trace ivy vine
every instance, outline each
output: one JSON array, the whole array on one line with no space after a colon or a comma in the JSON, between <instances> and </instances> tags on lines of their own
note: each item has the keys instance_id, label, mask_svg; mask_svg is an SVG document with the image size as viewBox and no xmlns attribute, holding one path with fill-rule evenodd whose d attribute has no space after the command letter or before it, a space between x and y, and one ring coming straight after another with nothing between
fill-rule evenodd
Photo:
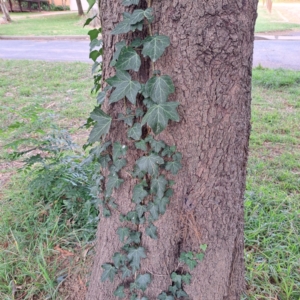
<instances>
[{"instance_id":1,"label":"ivy vine","mask_svg":"<svg viewBox=\"0 0 300 300\"><path fill-rule=\"evenodd\" d=\"M136 160L134 168L131 173L138 183L133 187L132 201L136 208L125 215L120 215L120 221L125 224L117 229L117 235L123 246L119 251L113 254L111 261L102 265L103 270L101 278L103 282L108 280L112 282L117 274L126 282L130 281L130 285L120 284L114 292L115 296L119 298L130 297L130 300L148 300L143 294L151 282L153 275L140 272L141 264L148 254L141 243L142 233L137 225L142 224L146 225L145 234L153 239L158 239L158 229L155 224L159 217L164 214L173 194L172 186L174 182L165 175L169 172L176 175L181 168L182 154L176 151L175 145L167 145L164 141L154 138L165 129L170 121L179 122L177 110L179 102L168 101L168 96L176 91L170 76L154 69L155 63L165 52L170 43L169 37L164 35L152 34L151 24L154 20L153 10L151 6L151 0L147 2L148 6L145 10L136 8L141 0L122 0L123 6L132 8L132 13L123 12L123 20L116 25L111 34L116 35L143 30L146 25L150 34L143 40L136 38L130 42L123 40L115 44L115 50L110 65L115 71L115 75L105 80L106 87L101 91L102 77L102 66L97 60L103 55L102 40L97 38L101 33L101 29L94 29L89 31L90 41L90 57L94 62L92 69L94 76L94 85L92 92L97 94L97 106L91 113L86 125L88 127L93 126L89 136L87 146L98 143L90 152L91 159L97 160L103 169L108 168L109 174L105 177L102 173L95 178L99 186L98 196L104 217L109 217L112 210L117 209L117 205L112 197L113 191L121 186L124 182L119 173L127 164L126 158L128 147L119 143L106 140L113 118L100 108L107 98L110 105L122 100L126 103L126 110L118 113L118 121L123 122L127 130L128 139L134 141L136 149L140 150L141 156ZM171 275L172 283L167 291L162 291L156 299L163 300L170 300L189 297L183 289L183 284L189 284L191 280L191 274L180 272L178 268ZM139 72L141 65L141 55L151 60L152 68L152 76L145 82L139 82L132 79L133 72ZM187 252L181 253L180 261L186 264L192 269L203 259L206 246L201 245L202 252L197 253ZM89 24L96 16L86 20L85 26ZM96 2L91 0L90 7Z\"/></svg>"}]
</instances>

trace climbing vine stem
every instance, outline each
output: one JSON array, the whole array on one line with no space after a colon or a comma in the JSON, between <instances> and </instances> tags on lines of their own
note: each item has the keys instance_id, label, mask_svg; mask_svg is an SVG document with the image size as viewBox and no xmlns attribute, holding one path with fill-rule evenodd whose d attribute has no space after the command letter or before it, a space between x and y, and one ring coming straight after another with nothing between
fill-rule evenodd
<instances>
[{"instance_id":1,"label":"climbing vine stem","mask_svg":"<svg viewBox=\"0 0 300 300\"><path fill-rule=\"evenodd\" d=\"M101 33L101 29L94 29L89 31L90 41L90 57L94 62L92 69L94 76L94 85L92 92L97 94L97 106L91 113L86 126L93 126L86 146L97 145L89 151L92 158L101 164L101 169L108 169L105 177L102 171L97 178L99 185L98 197L103 217L110 217L113 211L120 213L113 197L114 190L118 189L124 182L120 175L120 171L124 170L136 180L131 198L136 207L125 214L120 214L119 219L122 224L117 230L116 236L124 246L114 253L110 261L102 265L103 270L101 278L101 282L113 281L118 273L122 282L113 293L116 297L134 300L148 300L144 293L155 275L149 272L141 272L141 265L147 256L147 250L143 247L142 238L144 234L155 240L159 238L159 230L155 224L159 217L165 214L168 205L173 194L172 186L175 182L167 178L169 174L176 175L182 167L181 163L182 155L176 151L176 147L156 138L167 126L170 121L179 122L179 116L177 112L178 102L168 101L168 96L176 91L171 77L159 70L154 70L154 64L165 52L170 43L169 37L164 35L152 34L151 24L154 20L154 15L151 0L147 0L147 6L146 10L138 8L140 0L122 0L123 7L130 8L131 13L124 11L122 21L117 23L110 35L122 35L131 32L143 31L144 26L148 26L149 35L142 40L137 37L130 40L122 40L114 45L114 53L109 66L115 70L115 75L105 79L105 87L100 91L102 83L102 66L98 61L103 55L102 41L98 38ZM124 110L119 112L116 120L122 122L127 132L128 144L133 142L138 153L142 154L136 160L132 170L126 168L127 164L128 146L118 141L111 142L108 138L112 121L117 121L101 109L104 100L113 106L120 101L124 101ZM156 298L160 300L171 300L188 297L183 288L185 284L190 284L191 274L177 270L171 273L171 284L167 291L162 291ZM145 82L140 82L133 79L132 74L140 71L142 55L151 61L152 69L152 76ZM182 252L179 260L192 269L203 259L205 248L202 244L199 253L187 252ZM95 17L87 19L85 25L88 25Z\"/></svg>"}]
</instances>

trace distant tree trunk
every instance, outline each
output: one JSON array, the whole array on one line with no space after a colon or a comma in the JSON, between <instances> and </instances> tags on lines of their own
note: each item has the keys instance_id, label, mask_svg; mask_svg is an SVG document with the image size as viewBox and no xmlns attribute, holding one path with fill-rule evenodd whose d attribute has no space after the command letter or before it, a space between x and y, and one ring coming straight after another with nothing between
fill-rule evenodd
<instances>
[{"instance_id":1,"label":"distant tree trunk","mask_svg":"<svg viewBox=\"0 0 300 300\"><path fill-rule=\"evenodd\" d=\"M83 16L84 14L84 12L82 6L81 0L76 0L77 5L78 9L78 14L79 16Z\"/></svg>"},{"instance_id":2,"label":"distant tree trunk","mask_svg":"<svg viewBox=\"0 0 300 300\"><path fill-rule=\"evenodd\" d=\"M9 22L13 21L12 20L10 16L7 8L5 4L5 0L0 0L0 6L1 10L3 13L3 17L5 21Z\"/></svg>"},{"instance_id":3,"label":"distant tree trunk","mask_svg":"<svg viewBox=\"0 0 300 300\"><path fill-rule=\"evenodd\" d=\"M191 284L183 287L192 300L239 300L245 288L244 275L243 197L245 188L246 168L250 127L251 81L254 32L257 4L257 0L222 0L184 0L162 1L154 0L152 5L155 13L154 33L164 34L170 36L171 44L164 56L155 63L155 69L172 76L176 89L170 100L180 101L179 113L182 120L178 123L171 123L159 137L171 145L175 145L183 156L183 168L175 178L174 193L166 212L157 223L159 239L155 240L143 235L142 244L149 256L141 263L141 270L152 274L152 281L145 293L149 300L157 299L157 294L167 290L171 283L170 275L178 266L179 256L182 251L198 251L200 243L208 245L204 260L191 272L192 278ZM122 281L119 277L112 282L101 282L102 264L111 262L113 253L119 251L121 245L116 233L118 227L123 226L119 219L119 213L113 212L111 218L102 218L98 228L96 252L89 290L86 299L91 300L111 300L116 298L112 293ZM104 45L103 74L104 79L113 75L115 71L109 66L114 50L113 45L121 38L109 33L122 18L123 7L122 0L101 0L102 32ZM123 172L124 184L113 195L120 211L125 214L132 209L132 190L135 183L129 173ZM131 150L128 165L132 166L138 155L126 138L127 132L125 127L113 122L109 139L126 143ZM104 105L104 109L115 119L122 108L121 101L114 105ZM150 64L146 59L139 74L139 80L145 82L150 73ZM140 0L140 8L145 8L146 0ZM131 38L136 34L128 33L127 38ZM142 232L144 225L139 225Z\"/></svg>"}]
</instances>

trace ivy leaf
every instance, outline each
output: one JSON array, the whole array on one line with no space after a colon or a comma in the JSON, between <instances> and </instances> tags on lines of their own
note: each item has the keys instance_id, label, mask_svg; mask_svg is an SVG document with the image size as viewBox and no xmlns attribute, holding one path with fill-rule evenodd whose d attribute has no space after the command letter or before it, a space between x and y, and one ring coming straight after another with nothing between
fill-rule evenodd
<instances>
[{"instance_id":1,"label":"ivy leaf","mask_svg":"<svg viewBox=\"0 0 300 300\"><path fill-rule=\"evenodd\" d=\"M152 202L151 201L148 205L147 210L148 208L148 210L151 214L153 220L157 220L159 216L158 205L156 203Z\"/></svg>"},{"instance_id":2,"label":"ivy leaf","mask_svg":"<svg viewBox=\"0 0 300 300\"><path fill-rule=\"evenodd\" d=\"M157 203L159 213L163 215L165 213L167 204L169 204L169 198L167 197L159 198L157 197L154 202L156 205Z\"/></svg>"},{"instance_id":3,"label":"ivy leaf","mask_svg":"<svg viewBox=\"0 0 300 300\"><path fill-rule=\"evenodd\" d=\"M184 283L189 285L191 280L191 274L187 273L188 274L182 275L182 280Z\"/></svg>"},{"instance_id":4,"label":"ivy leaf","mask_svg":"<svg viewBox=\"0 0 300 300\"><path fill-rule=\"evenodd\" d=\"M122 34L127 33L133 29L130 23L130 18L127 17L125 13L123 15L123 21L119 22L116 26L111 32L112 35Z\"/></svg>"},{"instance_id":5,"label":"ivy leaf","mask_svg":"<svg viewBox=\"0 0 300 300\"><path fill-rule=\"evenodd\" d=\"M153 239L157 239L157 227L152 224L148 226L145 231L146 231L146 233L149 237Z\"/></svg>"},{"instance_id":6,"label":"ivy leaf","mask_svg":"<svg viewBox=\"0 0 300 300\"><path fill-rule=\"evenodd\" d=\"M140 239L141 233L137 231L131 230L127 241L126 242L127 244L134 243L138 244L140 243Z\"/></svg>"},{"instance_id":7,"label":"ivy leaf","mask_svg":"<svg viewBox=\"0 0 300 300\"><path fill-rule=\"evenodd\" d=\"M173 296L169 296L164 292L162 293L158 296L158 299L160 300L175 300Z\"/></svg>"},{"instance_id":8,"label":"ivy leaf","mask_svg":"<svg viewBox=\"0 0 300 300\"><path fill-rule=\"evenodd\" d=\"M192 270L196 267L197 263L197 262L193 257L193 253L191 252L182 252L180 256L179 260L183 262Z\"/></svg>"},{"instance_id":9,"label":"ivy leaf","mask_svg":"<svg viewBox=\"0 0 300 300\"><path fill-rule=\"evenodd\" d=\"M115 44L115 49L116 49L114 53L113 57L110 63L111 68L112 67L115 66L116 62L117 61L122 48L126 46L126 42L124 40Z\"/></svg>"},{"instance_id":10,"label":"ivy leaf","mask_svg":"<svg viewBox=\"0 0 300 300\"><path fill-rule=\"evenodd\" d=\"M166 146L162 152L162 154L161 152L162 156L166 156L171 157L172 155L176 150L176 146L172 146L170 147Z\"/></svg>"},{"instance_id":11,"label":"ivy leaf","mask_svg":"<svg viewBox=\"0 0 300 300\"><path fill-rule=\"evenodd\" d=\"M203 252L205 252L207 248L207 244L202 244L201 243L200 248Z\"/></svg>"},{"instance_id":12,"label":"ivy leaf","mask_svg":"<svg viewBox=\"0 0 300 300\"><path fill-rule=\"evenodd\" d=\"M135 210L133 211L128 212L126 216L126 220L132 222L132 223L137 225L138 223L139 225L139 218L137 213Z\"/></svg>"},{"instance_id":13,"label":"ivy leaf","mask_svg":"<svg viewBox=\"0 0 300 300\"><path fill-rule=\"evenodd\" d=\"M142 53L144 57L149 56L152 61L154 62L160 57L161 57L165 50L170 44L170 40L168 36L160 35L156 35L152 36L148 36L144 41L144 45Z\"/></svg>"},{"instance_id":14,"label":"ivy leaf","mask_svg":"<svg viewBox=\"0 0 300 300\"><path fill-rule=\"evenodd\" d=\"M133 127L128 130L128 134L127 134L129 138L131 138L135 140L139 140L141 138L142 132L142 128L140 123L135 123Z\"/></svg>"},{"instance_id":15,"label":"ivy leaf","mask_svg":"<svg viewBox=\"0 0 300 300\"><path fill-rule=\"evenodd\" d=\"M164 162L164 160L159 156L156 154L152 153L148 156L144 156L137 160L136 162L140 170L143 171L147 172L151 175L157 175L158 171L158 165L163 164Z\"/></svg>"},{"instance_id":16,"label":"ivy leaf","mask_svg":"<svg viewBox=\"0 0 300 300\"><path fill-rule=\"evenodd\" d=\"M90 36L90 41L93 41L95 38L96 40L100 32L98 29L93 29L88 31L88 35Z\"/></svg>"},{"instance_id":17,"label":"ivy leaf","mask_svg":"<svg viewBox=\"0 0 300 300\"><path fill-rule=\"evenodd\" d=\"M175 296L176 295L176 291L178 290L177 286L169 286L168 292L169 291L170 292Z\"/></svg>"},{"instance_id":18,"label":"ivy leaf","mask_svg":"<svg viewBox=\"0 0 300 300\"><path fill-rule=\"evenodd\" d=\"M151 139L150 142L151 148L157 153L167 145L162 141L158 141L154 139Z\"/></svg>"},{"instance_id":19,"label":"ivy leaf","mask_svg":"<svg viewBox=\"0 0 300 300\"><path fill-rule=\"evenodd\" d=\"M99 107L96 107L92 113L90 114L90 118L97 122L96 123L91 132L88 139L88 143L92 144L95 142L100 140L100 137L107 134L110 128L112 119L109 115L105 114Z\"/></svg>"},{"instance_id":20,"label":"ivy leaf","mask_svg":"<svg viewBox=\"0 0 300 300\"><path fill-rule=\"evenodd\" d=\"M127 162L126 159L122 158L123 159L118 159L114 161L113 165L110 167L110 171L113 172L119 172L122 168L126 166Z\"/></svg>"},{"instance_id":21,"label":"ivy leaf","mask_svg":"<svg viewBox=\"0 0 300 300\"><path fill-rule=\"evenodd\" d=\"M200 261L202 261L203 260L205 255L203 254L205 253L198 253L194 256Z\"/></svg>"},{"instance_id":22,"label":"ivy leaf","mask_svg":"<svg viewBox=\"0 0 300 300\"><path fill-rule=\"evenodd\" d=\"M126 296L124 292L124 286L118 286L114 293L115 296L121 298L127 297Z\"/></svg>"},{"instance_id":23,"label":"ivy leaf","mask_svg":"<svg viewBox=\"0 0 300 300\"><path fill-rule=\"evenodd\" d=\"M104 264L101 266L104 270L104 271L101 277L101 281L103 282L107 280L108 278L112 283L117 272L117 267L116 269L113 265L109 264Z\"/></svg>"},{"instance_id":24,"label":"ivy leaf","mask_svg":"<svg viewBox=\"0 0 300 300\"><path fill-rule=\"evenodd\" d=\"M87 0L87 1L89 5L89 7L87 13L88 15L88 13L96 2L96 0Z\"/></svg>"},{"instance_id":25,"label":"ivy leaf","mask_svg":"<svg viewBox=\"0 0 300 300\"><path fill-rule=\"evenodd\" d=\"M107 83L116 88L112 93L109 99L110 104L118 101L126 96L129 101L133 104L135 105L136 101L136 97L141 87L140 83L136 81L133 81L129 73L121 70L117 70L116 75L113 77L106 79Z\"/></svg>"},{"instance_id":26,"label":"ivy leaf","mask_svg":"<svg viewBox=\"0 0 300 300\"><path fill-rule=\"evenodd\" d=\"M181 289L176 292L176 297L179 298L181 297L188 298L188 294L184 291Z\"/></svg>"},{"instance_id":27,"label":"ivy leaf","mask_svg":"<svg viewBox=\"0 0 300 300\"><path fill-rule=\"evenodd\" d=\"M96 61L95 61L92 67L92 74L96 73L98 70L99 65L101 69L101 67L100 63L99 63Z\"/></svg>"},{"instance_id":28,"label":"ivy leaf","mask_svg":"<svg viewBox=\"0 0 300 300\"><path fill-rule=\"evenodd\" d=\"M138 5L139 4L139 0L123 0L122 4L123 6Z\"/></svg>"},{"instance_id":29,"label":"ivy leaf","mask_svg":"<svg viewBox=\"0 0 300 300\"><path fill-rule=\"evenodd\" d=\"M150 108L145 116L144 116L141 124L143 125L147 123L152 129L155 134L158 134L164 130L167 125L169 120L172 120L177 122L179 121L179 117L177 112L176 109L179 104L178 102L165 102L167 103L162 103L155 105L154 105Z\"/></svg>"},{"instance_id":30,"label":"ivy leaf","mask_svg":"<svg viewBox=\"0 0 300 300\"><path fill-rule=\"evenodd\" d=\"M136 207L136 211L138 215L138 216L140 219L147 210L147 207L143 205L139 205L139 203Z\"/></svg>"},{"instance_id":31,"label":"ivy leaf","mask_svg":"<svg viewBox=\"0 0 300 300\"><path fill-rule=\"evenodd\" d=\"M124 145L122 145L118 142L115 142L113 145L113 161L114 161L121 157L121 156L125 156L127 152L127 149L128 147Z\"/></svg>"},{"instance_id":32,"label":"ivy leaf","mask_svg":"<svg viewBox=\"0 0 300 300\"><path fill-rule=\"evenodd\" d=\"M141 65L141 60L139 56L135 50L131 47L125 47L123 48L122 48L120 53L119 58L115 66L117 69L122 70L133 70L137 72L139 69Z\"/></svg>"},{"instance_id":33,"label":"ivy leaf","mask_svg":"<svg viewBox=\"0 0 300 300\"><path fill-rule=\"evenodd\" d=\"M89 25L93 19L97 17L97 14L96 14L92 17L87 19L83 26L84 27L87 25ZM94 0L90 1L92 0L89 0L89 2L93 2L93 6L94 5L96 1Z\"/></svg>"},{"instance_id":34,"label":"ivy leaf","mask_svg":"<svg viewBox=\"0 0 300 300\"><path fill-rule=\"evenodd\" d=\"M133 199L132 199L136 204L140 204L143 200L144 198L148 196L148 192L144 189L145 183L143 182L136 185L135 186L133 190Z\"/></svg>"},{"instance_id":35,"label":"ivy leaf","mask_svg":"<svg viewBox=\"0 0 300 300\"><path fill-rule=\"evenodd\" d=\"M130 248L127 257L128 257L130 261L130 265L134 270L138 270L140 267L140 261L142 258L146 258L146 255L143 247L140 247L136 248Z\"/></svg>"},{"instance_id":36,"label":"ivy leaf","mask_svg":"<svg viewBox=\"0 0 300 300\"><path fill-rule=\"evenodd\" d=\"M124 242L125 238L129 236L130 232L130 229L126 227L120 227L117 229L117 233L121 242Z\"/></svg>"},{"instance_id":37,"label":"ivy leaf","mask_svg":"<svg viewBox=\"0 0 300 300\"><path fill-rule=\"evenodd\" d=\"M123 120L125 124L126 124L131 127L133 125L133 121L134 117L133 115L125 115L121 113L119 113L118 116L118 120Z\"/></svg>"},{"instance_id":38,"label":"ivy leaf","mask_svg":"<svg viewBox=\"0 0 300 300\"><path fill-rule=\"evenodd\" d=\"M173 174L177 174L178 172L182 167L181 163L177 161L170 161L169 163L168 161L165 167L166 170L171 172Z\"/></svg>"},{"instance_id":39,"label":"ivy leaf","mask_svg":"<svg viewBox=\"0 0 300 300\"><path fill-rule=\"evenodd\" d=\"M131 276L131 270L126 266L124 266L121 268L122 272L122 279L124 279Z\"/></svg>"},{"instance_id":40,"label":"ivy leaf","mask_svg":"<svg viewBox=\"0 0 300 300\"><path fill-rule=\"evenodd\" d=\"M135 146L136 148L144 151L147 151L147 145L145 141L146 140L141 140L137 142L136 141Z\"/></svg>"},{"instance_id":41,"label":"ivy leaf","mask_svg":"<svg viewBox=\"0 0 300 300\"><path fill-rule=\"evenodd\" d=\"M130 46L135 48L140 46L144 43L143 42L140 38L136 38L131 42Z\"/></svg>"},{"instance_id":42,"label":"ivy leaf","mask_svg":"<svg viewBox=\"0 0 300 300\"><path fill-rule=\"evenodd\" d=\"M108 148L107 147L111 145L111 142L106 142L103 144L101 144L94 148L90 150L90 154L95 155L93 156L99 157L103 151L104 151Z\"/></svg>"},{"instance_id":43,"label":"ivy leaf","mask_svg":"<svg viewBox=\"0 0 300 300\"><path fill-rule=\"evenodd\" d=\"M103 209L103 215L106 219L107 218L111 216L111 211L105 207Z\"/></svg>"},{"instance_id":44,"label":"ivy leaf","mask_svg":"<svg viewBox=\"0 0 300 300\"><path fill-rule=\"evenodd\" d=\"M166 189L166 188L168 181L166 180L164 175L161 175L157 178L152 178L151 181L151 187L150 189L151 193L154 193L158 196L156 197L162 198Z\"/></svg>"},{"instance_id":45,"label":"ivy leaf","mask_svg":"<svg viewBox=\"0 0 300 300\"><path fill-rule=\"evenodd\" d=\"M124 181L124 180L119 178L116 173L112 173L108 176L108 180L106 186L106 197L109 197L111 195L114 188L119 188L120 186Z\"/></svg>"},{"instance_id":46,"label":"ivy leaf","mask_svg":"<svg viewBox=\"0 0 300 300\"><path fill-rule=\"evenodd\" d=\"M109 155L108 154L103 156L102 155L99 159L99 162L102 168L107 168L108 164L109 161L111 160Z\"/></svg>"},{"instance_id":47,"label":"ivy leaf","mask_svg":"<svg viewBox=\"0 0 300 300\"><path fill-rule=\"evenodd\" d=\"M99 105L103 104L104 101L106 96L106 92L102 91L98 94L97 99L97 104Z\"/></svg>"},{"instance_id":48,"label":"ivy leaf","mask_svg":"<svg viewBox=\"0 0 300 300\"><path fill-rule=\"evenodd\" d=\"M137 108L135 112L136 117L142 117L145 113L144 112L141 108Z\"/></svg>"},{"instance_id":49,"label":"ivy leaf","mask_svg":"<svg viewBox=\"0 0 300 300\"><path fill-rule=\"evenodd\" d=\"M89 57L90 58L95 62L96 62L97 58L102 55L101 52L103 51L94 50L90 52Z\"/></svg>"},{"instance_id":50,"label":"ivy leaf","mask_svg":"<svg viewBox=\"0 0 300 300\"><path fill-rule=\"evenodd\" d=\"M166 75L162 75L164 76L154 76L148 80L145 86L146 91L149 95L152 100L157 103L163 103L167 101L168 96L172 93L174 93L175 89L174 85L170 76Z\"/></svg>"},{"instance_id":51,"label":"ivy leaf","mask_svg":"<svg viewBox=\"0 0 300 300\"><path fill-rule=\"evenodd\" d=\"M137 279L135 280L136 288L141 290L144 291L146 290L148 285L149 285L151 281L151 277L150 274L146 273L147 274L142 274L138 275Z\"/></svg>"},{"instance_id":52,"label":"ivy leaf","mask_svg":"<svg viewBox=\"0 0 300 300\"><path fill-rule=\"evenodd\" d=\"M178 274L175 272L174 271L171 275L171 278L174 283L177 287L178 288L180 289L182 284L182 276Z\"/></svg>"},{"instance_id":53,"label":"ivy leaf","mask_svg":"<svg viewBox=\"0 0 300 300\"><path fill-rule=\"evenodd\" d=\"M137 178L142 179L145 175L146 172L141 170L136 164L134 167L134 171L132 172L132 176Z\"/></svg>"},{"instance_id":54,"label":"ivy leaf","mask_svg":"<svg viewBox=\"0 0 300 300\"><path fill-rule=\"evenodd\" d=\"M153 15L153 9L151 8L147 8L146 10L138 9L134 10L130 18L130 24L133 25L134 25L142 21L146 17L150 23L152 22L154 18Z\"/></svg>"},{"instance_id":55,"label":"ivy leaf","mask_svg":"<svg viewBox=\"0 0 300 300\"><path fill-rule=\"evenodd\" d=\"M125 256L118 252L116 252L113 256L112 258L114 263L115 267L119 269L120 267L124 265L127 259Z\"/></svg>"}]
</instances>

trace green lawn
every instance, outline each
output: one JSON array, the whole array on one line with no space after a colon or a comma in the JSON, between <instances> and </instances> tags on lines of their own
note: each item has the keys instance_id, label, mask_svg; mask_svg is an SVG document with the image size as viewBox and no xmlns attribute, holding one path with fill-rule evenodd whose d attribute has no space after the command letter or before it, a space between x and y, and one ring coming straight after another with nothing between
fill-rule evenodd
<instances>
[{"instance_id":1,"label":"green lawn","mask_svg":"<svg viewBox=\"0 0 300 300\"><path fill-rule=\"evenodd\" d=\"M299 300L300 294L300 179L300 72L256 68L253 73L252 129L245 206L245 247L247 294L244 299L251 300L269 300L274 299ZM66 263L61 260L56 246L75 253L79 251L80 255L68 260L67 264L73 269L77 258L81 268L84 264L81 254L86 244L80 228L74 229L70 220L65 219L66 210L35 193L28 192L27 181L33 176L25 172L14 174L14 169L5 158L1 176L10 176L10 184L1 189L0 232L0 299L9 300L15 286L19 287L15 294L21 299L32 299L35 294L38 299L45 299L50 295L57 295L58 278L66 273ZM87 130L77 129L82 125L92 108L95 101L89 94L92 83L89 65L77 63L50 63L0 60L0 108L1 127L0 156L7 158L6 152L1 146L22 137L41 137L54 122L71 132L72 136L82 142L87 136ZM56 299L65 299L58 295Z\"/></svg>"},{"instance_id":2,"label":"green lawn","mask_svg":"<svg viewBox=\"0 0 300 300\"><path fill-rule=\"evenodd\" d=\"M67 14L51 16L35 17L30 18L30 14L25 18L15 18L13 22L9 24L4 24L0 25L0 35L22 36L26 36L59 35L87 35L87 33L90 29L87 27L83 28L84 21L85 19L80 17L75 13L73 14Z\"/></svg>"},{"instance_id":3,"label":"green lawn","mask_svg":"<svg viewBox=\"0 0 300 300\"><path fill-rule=\"evenodd\" d=\"M300 30L300 24L296 24L285 22L284 22L276 12L274 9L271 14L269 13L268 12L266 8L260 5L258 7L258 16L256 21L255 30L256 33L275 31L280 31L296 29Z\"/></svg>"}]
</instances>

